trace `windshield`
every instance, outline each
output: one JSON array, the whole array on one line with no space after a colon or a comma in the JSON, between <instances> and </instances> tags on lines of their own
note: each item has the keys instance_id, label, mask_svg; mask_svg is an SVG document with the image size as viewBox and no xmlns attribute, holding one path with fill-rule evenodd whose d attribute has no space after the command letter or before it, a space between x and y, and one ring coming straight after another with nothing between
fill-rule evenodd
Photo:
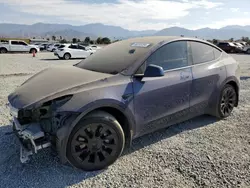
<instances>
[{"instance_id":1,"label":"windshield","mask_svg":"<svg viewBox=\"0 0 250 188\"><path fill-rule=\"evenodd\" d=\"M154 40L150 40L150 43L148 40L139 38L140 39L130 39L113 43L107 46L102 48L102 50L96 52L84 60L83 60L74 66L81 68L98 72L113 74L116 74L121 72L137 61L140 58L147 54L149 51L154 45L155 44L159 42L160 41Z\"/></svg>"}]
</instances>

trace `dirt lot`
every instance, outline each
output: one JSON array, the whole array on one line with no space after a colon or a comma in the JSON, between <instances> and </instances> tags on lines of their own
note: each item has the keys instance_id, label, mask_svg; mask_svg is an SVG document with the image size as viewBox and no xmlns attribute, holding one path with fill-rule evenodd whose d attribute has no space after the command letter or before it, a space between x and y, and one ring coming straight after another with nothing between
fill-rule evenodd
<instances>
[{"instance_id":1,"label":"dirt lot","mask_svg":"<svg viewBox=\"0 0 250 188\"><path fill-rule=\"evenodd\" d=\"M67 61L59 60L51 60L55 58L52 53L40 53L34 58L29 54L11 55L0 55L0 171L0 187L93 187L207 187L250 187L250 56L244 55L233 55L241 64L242 69L240 103L239 107L235 109L231 117L222 121L216 121L213 117L202 116L143 137L134 141L131 149L124 154L118 161L107 169L103 171L88 173L77 170L70 167L61 165L57 157L51 154L50 150L41 152L36 156L27 164L21 164L19 161L19 148L18 143L13 135L5 135L11 130L8 122L9 114L7 109L4 105L7 101L6 97L11 92L19 85L33 74L45 68L53 65L58 66L62 64L72 64L81 60L71 60Z\"/></svg>"}]
</instances>

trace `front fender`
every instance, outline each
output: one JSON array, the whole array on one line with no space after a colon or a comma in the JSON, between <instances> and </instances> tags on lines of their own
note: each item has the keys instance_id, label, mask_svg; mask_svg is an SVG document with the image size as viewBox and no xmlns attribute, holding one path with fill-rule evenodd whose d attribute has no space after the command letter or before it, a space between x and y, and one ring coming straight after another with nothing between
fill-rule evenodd
<instances>
[{"instance_id":1,"label":"front fender","mask_svg":"<svg viewBox=\"0 0 250 188\"><path fill-rule=\"evenodd\" d=\"M98 100L90 103L81 108L80 108L79 112L77 116L71 116L66 124L57 131L57 141L56 145L60 160L63 164L67 163L66 151L67 147L68 140L71 133L74 128L81 119L89 113L93 111L101 108L110 107L115 109L118 110L124 114L127 119L129 123L129 125L130 133L133 134L135 130L135 122L133 114L126 105L120 102L113 99L107 99L105 100ZM132 139L132 134L131 136L131 141Z\"/></svg>"}]
</instances>

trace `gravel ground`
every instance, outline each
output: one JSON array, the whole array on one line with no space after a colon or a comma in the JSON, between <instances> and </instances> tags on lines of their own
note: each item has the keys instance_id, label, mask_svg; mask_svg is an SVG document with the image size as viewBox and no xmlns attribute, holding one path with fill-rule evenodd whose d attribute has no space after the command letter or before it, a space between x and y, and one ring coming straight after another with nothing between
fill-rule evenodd
<instances>
[{"instance_id":1,"label":"gravel ground","mask_svg":"<svg viewBox=\"0 0 250 188\"><path fill-rule=\"evenodd\" d=\"M242 71L240 101L239 107L234 110L232 116L222 121L218 121L214 118L209 116L202 116L139 138L134 141L131 149L125 152L116 163L105 170L93 173L85 172L66 166L61 165L57 156L53 155L50 150L44 151L33 157L29 164L21 164L19 161L19 147L17 142L13 135L5 135L11 130L8 121L9 115L7 110L4 105L7 101L5 97L26 79L36 72L50 66L58 66L62 64L76 63L80 60L60 61L53 60L53 54L49 53L41 53L33 59L30 54L12 55L1 55L0 60L0 176L0 187L112 187L206 187L250 187L250 77L250 56L242 55L232 55L241 63Z\"/></svg>"}]
</instances>

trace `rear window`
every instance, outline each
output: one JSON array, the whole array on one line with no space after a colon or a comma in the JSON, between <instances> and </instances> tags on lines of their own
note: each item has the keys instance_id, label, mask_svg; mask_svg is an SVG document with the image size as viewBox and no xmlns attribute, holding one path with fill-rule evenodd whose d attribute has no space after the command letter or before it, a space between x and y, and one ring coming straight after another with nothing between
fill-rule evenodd
<instances>
[{"instance_id":1,"label":"rear window","mask_svg":"<svg viewBox=\"0 0 250 188\"><path fill-rule=\"evenodd\" d=\"M61 45L57 48L64 48L65 46L66 45Z\"/></svg>"}]
</instances>

